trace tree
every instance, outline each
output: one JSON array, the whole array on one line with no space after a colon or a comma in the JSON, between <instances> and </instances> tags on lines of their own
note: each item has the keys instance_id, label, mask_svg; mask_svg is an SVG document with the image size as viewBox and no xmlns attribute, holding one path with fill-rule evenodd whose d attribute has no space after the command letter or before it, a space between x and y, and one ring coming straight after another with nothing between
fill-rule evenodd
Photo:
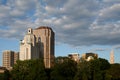
<instances>
[{"instance_id":1,"label":"tree","mask_svg":"<svg viewBox=\"0 0 120 80\"><path fill-rule=\"evenodd\" d=\"M0 80L4 80L4 73L0 73Z\"/></svg>"},{"instance_id":2,"label":"tree","mask_svg":"<svg viewBox=\"0 0 120 80\"><path fill-rule=\"evenodd\" d=\"M106 70L110 68L110 65L108 61L104 59L100 58L99 58L97 59L96 59L89 61L82 60L78 65L77 73L75 77L75 80L105 80Z\"/></svg>"},{"instance_id":3,"label":"tree","mask_svg":"<svg viewBox=\"0 0 120 80\"><path fill-rule=\"evenodd\" d=\"M17 63L18 64L14 65L12 72L11 70L12 75L12 79L15 80L47 80L47 77L45 72L45 68L42 60L37 60L39 59L35 60L29 60L21 61L17 61Z\"/></svg>"},{"instance_id":4,"label":"tree","mask_svg":"<svg viewBox=\"0 0 120 80\"><path fill-rule=\"evenodd\" d=\"M91 61L90 62L90 70L91 76L91 80L105 80L106 70L110 68L110 64L109 63L106 59L99 58Z\"/></svg>"},{"instance_id":5,"label":"tree","mask_svg":"<svg viewBox=\"0 0 120 80\"><path fill-rule=\"evenodd\" d=\"M8 71L5 67L4 69L4 73L0 73L0 80L10 80L11 75L10 74L9 69Z\"/></svg>"},{"instance_id":6,"label":"tree","mask_svg":"<svg viewBox=\"0 0 120 80\"><path fill-rule=\"evenodd\" d=\"M82 61L78 63L77 68L77 72L74 78L74 80L88 80L90 77L90 63L88 61L82 60Z\"/></svg>"},{"instance_id":7,"label":"tree","mask_svg":"<svg viewBox=\"0 0 120 80\"><path fill-rule=\"evenodd\" d=\"M115 64L111 64L111 68L107 70L107 77L109 77L109 79L116 80L120 80L120 64L116 63Z\"/></svg>"},{"instance_id":8,"label":"tree","mask_svg":"<svg viewBox=\"0 0 120 80\"><path fill-rule=\"evenodd\" d=\"M51 76L51 80L73 80L74 77L76 73L77 69L77 63L75 61L71 60L68 58L64 59L61 63L61 61L55 64L54 68L52 69Z\"/></svg>"},{"instance_id":9,"label":"tree","mask_svg":"<svg viewBox=\"0 0 120 80\"><path fill-rule=\"evenodd\" d=\"M6 69L4 72L4 80L10 80L10 72Z\"/></svg>"}]
</instances>

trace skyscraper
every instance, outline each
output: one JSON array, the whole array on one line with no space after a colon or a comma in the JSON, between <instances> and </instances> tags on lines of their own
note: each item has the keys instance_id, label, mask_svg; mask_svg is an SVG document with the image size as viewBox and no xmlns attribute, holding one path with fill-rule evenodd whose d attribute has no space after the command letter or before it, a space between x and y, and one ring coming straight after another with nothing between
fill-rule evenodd
<instances>
[{"instance_id":1,"label":"skyscraper","mask_svg":"<svg viewBox=\"0 0 120 80\"><path fill-rule=\"evenodd\" d=\"M43 26L38 28L34 30L33 29L33 33L36 37L36 43L40 43L40 47L39 47L41 55L42 57L43 55L44 63L46 68L51 68L49 67L53 66L54 60L54 34L53 30L49 27L47 27Z\"/></svg>"},{"instance_id":2,"label":"skyscraper","mask_svg":"<svg viewBox=\"0 0 120 80\"><path fill-rule=\"evenodd\" d=\"M53 66L54 64L54 34L53 30L49 27L43 26L40 27L35 29L34 30L30 28L28 29L28 33L25 35L24 40L21 41L20 46L20 60L35 59L43 58L44 63L46 68L49 68Z\"/></svg>"},{"instance_id":3,"label":"skyscraper","mask_svg":"<svg viewBox=\"0 0 120 80\"><path fill-rule=\"evenodd\" d=\"M5 67L9 69L9 68L14 67L12 66L16 63L16 59L17 61L18 59L19 54L14 52L14 51L7 50L3 52L3 67Z\"/></svg>"}]
</instances>

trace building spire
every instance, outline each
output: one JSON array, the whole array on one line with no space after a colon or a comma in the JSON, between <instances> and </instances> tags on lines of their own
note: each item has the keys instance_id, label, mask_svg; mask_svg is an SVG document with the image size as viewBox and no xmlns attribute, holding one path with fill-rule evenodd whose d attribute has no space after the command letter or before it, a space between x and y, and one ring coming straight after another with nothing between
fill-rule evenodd
<instances>
[{"instance_id":1,"label":"building spire","mask_svg":"<svg viewBox=\"0 0 120 80\"><path fill-rule=\"evenodd\" d=\"M112 49L110 53L110 64L114 64L114 50Z\"/></svg>"}]
</instances>

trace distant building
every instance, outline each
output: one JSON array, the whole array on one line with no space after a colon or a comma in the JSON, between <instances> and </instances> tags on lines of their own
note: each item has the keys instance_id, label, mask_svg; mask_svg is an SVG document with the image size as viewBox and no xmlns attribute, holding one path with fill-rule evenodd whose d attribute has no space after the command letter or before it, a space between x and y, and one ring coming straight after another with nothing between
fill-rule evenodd
<instances>
[{"instance_id":1,"label":"distant building","mask_svg":"<svg viewBox=\"0 0 120 80\"><path fill-rule=\"evenodd\" d=\"M86 54L82 54L82 59L88 61L92 60L93 59L97 59L98 58L98 54L92 53L84 53Z\"/></svg>"},{"instance_id":2,"label":"distant building","mask_svg":"<svg viewBox=\"0 0 120 80\"><path fill-rule=\"evenodd\" d=\"M19 52L14 52L14 64L16 64L16 61L19 60Z\"/></svg>"},{"instance_id":3,"label":"distant building","mask_svg":"<svg viewBox=\"0 0 120 80\"><path fill-rule=\"evenodd\" d=\"M63 63L64 61L68 61L70 59L66 56L58 56L57 58L56 56L55 62L58 63Z\"/></svg>"},{"instance_id":4,"label":"distant building","mask_svg":"<svg viewBox=\"0 0 120 80\"><path fill-rule=\"evenodd\" d=\"M29 28L28 31L23 40L21 40L20 45L20 57L19 55L20 60L24 60L35 59L43 58L45 66L45 68L49 68L53 66L54 64L54 33L53 31L50 27L42 26L41 27L34 29Z\"/></svg>"},{"instance_id":5,"label":"distant building","mask_svg":"<svg viewBox=\"0 0 120 80\"><path fill-rule=\"evenodd\" d=\"M3 67L6 67L8 70L8 68L12 68L13 66L16 62L17 59L18 61L18 58L19 54L14 52L14 51L7 50L3 52Z\"/></svg>"},{"instance_id":6,"label":"distant building","mask_svg":"<svg viewBox=\"0 0 120 80\"><path fill-rule=\"evenodd\" d=\"M5 73L3 72L7 69L4 67L0 67L0 73Z\"/></svg>"},{"instance_id":7,"label":"distant building","mask_svg":"<svg viewBox=\"0 0 120 80\"><path fill-rule=\"evenodd\" d=\"M79 62L80 58L80 57L78 53L70 53L69 55L68 53L68 57L73 60L77 62Z\"/></svg>"},{"instance_id":8,"label":"distant building","mask_svg":"<svg viewBox=\"0 0 120 80\"><path fill-rule=\"evenodd\" d=\"M113 49L110 53L110 64L114 64L114 51Z\"/></svg>"}]
</instances>

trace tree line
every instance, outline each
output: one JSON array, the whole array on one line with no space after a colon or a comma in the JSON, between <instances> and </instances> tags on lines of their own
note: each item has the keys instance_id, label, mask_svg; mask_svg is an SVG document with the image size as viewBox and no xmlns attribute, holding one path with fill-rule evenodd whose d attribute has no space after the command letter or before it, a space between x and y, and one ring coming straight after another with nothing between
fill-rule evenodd
<instances>
[{"instance_id":1,"label":"tree line","mask_svg":"<svg viewBox=\"0 0 120 80\"><path fill-rule=\"evenodd\" d=\"M21 61L17 61L17 65L16 63L11 71L6 70L3 74L0 74L0 80L120 80L120 64L111 64L105 59L99 58L94 60L88 61L83 60L81 59L78 63L66 57L59 57L55 58L55 66L50 69L46 69L45 67L42 59L30 60Z\"/></svg>"}]
</instances>

